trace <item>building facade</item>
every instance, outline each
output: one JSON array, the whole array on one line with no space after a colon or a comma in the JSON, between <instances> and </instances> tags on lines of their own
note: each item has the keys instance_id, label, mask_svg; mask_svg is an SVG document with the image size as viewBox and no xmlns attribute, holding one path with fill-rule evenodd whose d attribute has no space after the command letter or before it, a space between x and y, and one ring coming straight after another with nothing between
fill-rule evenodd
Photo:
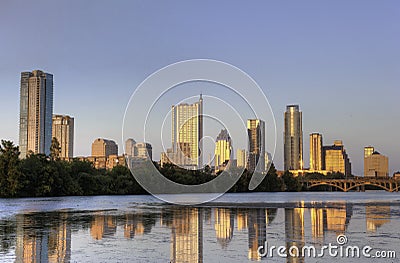
<instances>
[{"instance_id":1,"label":"building facade","mask_svg":"<svg viewBox=\"0 0 400 263\"><path fill-rule=\"evenodd\" d=\"M256 170L261 171L265 171L265 122L259 119L248 119L247 122L247 127L249 142L249 152L247 161L248 161L247 165L247 169L252 172Z\"/></svg>"},{"instance_id":2,"label":"building facade","mask_svg":"<svg viewBox=\"0 0 400 263\"><path fill-rule=\"evenodd\" d=\"M331 172L337 172L342 173L347 176L352 174L351 173L351 164L347 154L343 145L342 141L338 140L334 142L334 145L330 146L325 146L323 147L325 159L325 170Z\"/></svg>"},{"instance_id":3,"label":"building facade","mask_svg":"<svg viewBox=\"0 0 400 263\"><path fill-rule=\"evenodd\" d=\"M323 152L322 150L323 146L323 142L322 135L318 133L314 133L310 134L310 170L323 170L324 168L323 159Z\"/></svg>"},{"instance_id":4,"label":"building facade","mask_svg":"<svg viewBox=\"0 0 400 263\"><path fill-rule=\"evenodd\" d=\"M203 162L202 153L202 144L201 140L203 136L203 102L202 95L200 95L199 101L192 104L185 103L172 106L172 134L172 152L168 156L175 164L188 169L197 169L201 167Z\"/></svg>"},{"instance_id":5,"label":"building facade","mask_svg":"<svg viewBox=\"0 0 400 263\"><path fill-rule=\"evenodd\" d=\"M247 157L246 150L242 149L237 149L237 155L236 153L237 161L237 167L240 168L246 168L247 166Z\"/></svg>"},{"instance_id":6,"label":"building facade","mask_svg":"<svg viewBox=\"0 0 400 263\"><path fill-rule=\"evenodd\" d=\"M232 148L233 148L231 136L230 138L228 131L225 129L223 130L221 130L221 131L217 137L215 145L215 170L216 172L224 170L230 161L233 157L233 152Z\"/></svg>"},{"instance_id":7,"label":"building facade","mask_svg":"<svg viewBox=\"0 0 400 263\"><path fill-rule=\"evenodd\" d=\"M125 145L125 155L129 157L132 157L137 155L136 148L135 150L136 142L134 139L130 138L126 140Z\"/></svg>"},{"instance_id":8,"label":"building facade","mask_svg":"<svg viewBox=\"0 0 400 263\"><path fill-rule=\"evenodd\" d=\"M37 153L50 154L50 149L52 137L52 124L53 102L53 75L39 70L35 70L31 72L21 72L20 91L20 111L19 134L19 142L20 156L24 159L29 152Z\"/></svg>"},{"instance_id":9,"label":"building facade","mask_svg":"<svg viewBox=\"0 0 400 263\"><path fill-rule=\"evenodd\" d=\"M299 105L288 105L284 114L284 170L303 170L303 143L302 120L302 113L299 109Z\"/></svg>"},{"instance_id":10,"label":"building facade","mask_svg":"<svg viewBox=\"0 0 400 263\"><path fill-rule=\"evenodd\" d=\"M137 155L135 157L142 159L147 159L148 157L151 161L152 159L152 148L151 144L147 143L137 143L136 146L137 151Z\"/></svg>"},{"instance_id":11,"label":"building facade","mask_svg":"<svg viewBox=\"0 0 400 263\"><path fill-rule=\"evenodd\" d=\"M374 151L374 147L370 146L366 146L365 148L364 146L364 158L365 158L373 154L375 150Z\"/></svg>"},{"instance_id":12,"label":"building facade","mask_svg":"<svg viewBox=\"0 0 400 263\"><path fill-rule=\"evenodd\" d=\"M133 138L132 140L131 138L126 140L125 145L125 155L128 157L138 159L145 159L149 158L149 160L152 160L152 148L151 144L147 143L137 143Z\"/></svg>"},{"instance_id":13,"label":"building facade","mask_svg":"<svg viewBox=\"0 0 400 263\"><path fill-rule=\"evenodd\" d=\"M388 157L383 155L376 151L375 150L372 154L364 158L364 176L367 177L388 177L389 175L389 162Z\"/></svg>"},{"instance_id":14,"label":"building facade","mask_svg":"<svg viewBox=\"0 0 400 263\"><path fill-rule=\"evenodd\" d=\"M66 115L53 115L52 128L52 138L56 138L59 143L60 147L60 156L58 157L65 158L73 158L74 132L74 118Z\"/></svg>"},{"instance_id":15,"label":"building facade","mask_svg":"<svg viewBox=\"0 0 400 263\"><path fill-rule=\"evenodd\" d=\"M107 157L111 155L118 155L118 147L116 143L112 140L105 139L101 138L97 138L92 144L92 157Z\"/></svg>"}]
</instances>

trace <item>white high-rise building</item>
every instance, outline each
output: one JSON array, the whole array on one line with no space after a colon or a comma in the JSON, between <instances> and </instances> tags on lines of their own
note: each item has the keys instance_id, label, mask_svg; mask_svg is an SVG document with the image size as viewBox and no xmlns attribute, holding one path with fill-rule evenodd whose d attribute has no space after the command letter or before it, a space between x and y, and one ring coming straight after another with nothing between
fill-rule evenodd
<instances>
[{"instance_id":1,"label":"white high-rise building","mask_svg":"<svg viewBox=\"0 0 400 263\"><path fill-rule=\"evenodd\" d=\"M201 140L203 136L203 102L202 95L200 95L199 101L192 104L183 103L178 105L172 106L172 153L168 154L168 158L177 165L190 169L197 169L201 167L203 162L202 153L202 144Z\"/></svg>"}]
</instances>

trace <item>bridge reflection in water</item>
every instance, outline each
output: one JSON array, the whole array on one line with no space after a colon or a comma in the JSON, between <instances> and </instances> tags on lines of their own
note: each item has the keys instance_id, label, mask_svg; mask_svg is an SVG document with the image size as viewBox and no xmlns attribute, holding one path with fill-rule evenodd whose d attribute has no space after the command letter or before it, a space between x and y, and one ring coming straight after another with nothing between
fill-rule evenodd
<instances>
[{"instance_id":1,"label":"bridge reflection in water","mask_svg":"<svg viewBox=\"0 0 400 263\"><path fill-rule=\"evenodd\" d=\"M365 191L365 186L373 186L384 190L390 192L398 192L400 185L400 180L391 178L373 178L359 177L361 178L337 179L302 179L301 182L307 189L309 189L320 186L329 186L340 190L346 192L353 190L354 191Z\"/></svg>"}]
</instances>

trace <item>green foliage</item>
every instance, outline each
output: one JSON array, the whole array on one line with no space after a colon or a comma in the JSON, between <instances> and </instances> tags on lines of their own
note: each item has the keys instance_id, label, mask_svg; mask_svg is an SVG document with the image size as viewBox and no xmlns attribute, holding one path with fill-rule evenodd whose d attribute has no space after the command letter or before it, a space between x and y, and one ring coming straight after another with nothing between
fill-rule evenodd
<instances>
[{"instance_id":1,"label":"green foliage","mask_svg":"<svg viewBox=\"0 0 400 263\"><path fill-rule=\"evenodd\" d=\"M301 190L302 186L301 182L299 177L294 177L293 174L288 171L287 171L282 175L282 179L287 191L292 192L297 192Z\"/></svg>"},{"instance_id":2,"label":"green foliage","mask_svg":"<svg viewBox=\"0 0 400 263\"><path fill-rule=\"evenodd\" d=\"M11 197L16 196L19 189L19 182L21 174L19 170L19 154L20 154L18 146L16 146L10 141L2 140L0 147L0 196L9 196Z\"/></svg>"},{"instance_id":3,"label":"green foliage","mask_svg":"<svg viewBox=\"0 0 400 263\"><path fill-rule=\"evenodd\" d=\"M61 147L56 137L53 137L51 142L50 151L50 156L52 160L59 159L60 155Z\"/></svg>"},{"instance_id":4,"label":"green foliage","mask_svg":"<svg viewBox=\"0 0 400 263\"><path fill-rule=\"evenodd\" d=\"M129 169L124 166L116 166L111 170L95 169L92 163L75 159L69 162L59 159L59 143L53 138L50 156L30 153L25 159L19 159L19 148L9 141L2 141L0 147L0 197L32 197L78 195L113 195L146 194L146 192L133 177ZM189 171L170 164L159 167L156 163L156 168L168 179L178 183L189 185L203 184L212 180L218 175L212 174L212 169L207 166L202 170ZM300 180L287 171L282 177L277 177L277 172L273 164L260 184L254 191L258 192L289 191L300 191L302 186ZM246 170L242 171L233 169L229 171L233 175L241 176L228 192L249 192L248 186L253 174ZM305 178L318 178L320 174L308 174ZM150 169L146 165L140 169L145 173ZM331 174L330 177L344 177L339 174Z\"/></svg>"}]
</instances>

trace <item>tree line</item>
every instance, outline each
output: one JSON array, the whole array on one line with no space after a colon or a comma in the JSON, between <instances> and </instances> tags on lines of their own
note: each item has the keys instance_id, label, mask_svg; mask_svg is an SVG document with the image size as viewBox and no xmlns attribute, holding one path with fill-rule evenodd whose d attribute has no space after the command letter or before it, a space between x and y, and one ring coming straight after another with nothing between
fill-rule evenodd
<instances>
[{"instance_id":1,"label":"tree line","mask_svg":"<svg viewBox=\"0 0 400 263\"><path fill-rule=\"evenodd\" d=\"M148 194L131 174L129 169L124 166L117 166L110 170L100 169L95 169L92 163L76 159L69 161L64 161L58 158L59 148L58 142L53 140L50 155L29 153L25 159L19 159L19 148L10 141L2 140L0 147L0 197L36 197L59 196L88 195L117 195ZM252 191L261 192L286 191L302 191L302 185L299 179L288 172L279 177L273 163L270 169L258 187ZM155 163L160 172L167 178L180 184L201 184L216 178L207 165L203 170L188 171L172 165L167 165L160 167ZM252 173L245 170L237 181L228 192L249 192L248 188Z\"/></svg>"}]
</instances>

